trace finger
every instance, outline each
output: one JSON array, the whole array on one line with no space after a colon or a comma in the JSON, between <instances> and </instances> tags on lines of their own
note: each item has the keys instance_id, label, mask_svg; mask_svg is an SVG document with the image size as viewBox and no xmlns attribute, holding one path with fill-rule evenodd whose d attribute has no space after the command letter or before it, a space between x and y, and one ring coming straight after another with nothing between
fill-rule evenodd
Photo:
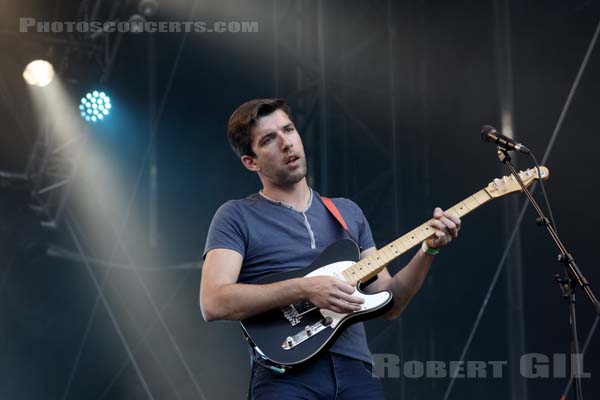
<instances>
[{"instance_id":1,"label":"finger","mask_svg":"<svg viewBox=\"0 0 600 400\"><path fill-rule=\"evenodd\" d=\"M364 298L357 296L349 295L345 293L340 292L337 296L337 298L342 300L348 303L359 304L365 303L364 302Z\"/></svg>"},{"instance_id":2,"label":"finger","mask_svg":"<svg viewBox=\"0 0 600 400\"><path fill-rule=\"evenodd\" d=\"M360 310L361 306L357 304L352 304L340 299L336 299L334 305L334 306L346 313Z\"/></svg>"},{"instance_id":3,"label":"finger","mask_svg":"<svg viewBox=\"0 0 600 400\"><path fill-rule=\"evenodd\" d=\"M434 214L433 214L435 218L440 218L443 214L443 212L441 208L440 207L436 207L434 210Z\"/></svg>"},{"instance_id":4,"label":"finger","mask_svg":"<svg viewBox=\"0 0 600 400\"><path fill-rule=\"evenodd\" d=\"M433 219L429 221L429 225L435 229L436 230L440 230L444 231L446 229L446 225L441 221L437 219Z\"/></svg>"},{"instance_id":5,"label":"finger","mask_svg":"<svg viewBox=\"0 0 600 400\"><path fill-rule=\"evenodd\" d=\"M324 307L324 309L338 313L346 313L349 311L345 311L336 305L332 304L328 305L329 306Z\"/></svg>"},{"instance_id":6,"label":"finger","mask_svg":"<svg viewBox=\"0 0 600 400\"><path fill-rule=\"evenodd\" d=\"M460 230L461 226L461 220L457 218L450 218L446 217L447 219L453 223L456 229L456 231Z\"/></svg>"},{"instance_id":7,"label":"finger","mask_svg":"<svg viewBox=\"0 0 600 400\"><path fill-rule=\"evenodd\" d=\"M359 310L359 306L350 306L349 304L339 300L335 299L327 306L323 308L338 313L348 313Z\"/></svg>"},{"instance_id":8,"label":"finger","mask_svg":"<svg viewBox=\"0 0 600 400\"><path fill-rule=\"evenodd\" d=\"M342 292L347 294L351 294L354 293L355 287L347 282L341 280L337 280L336 284L335 286Z\"/></svg>"},{"instance_id":9,"label":"finger","mask_svg":"<svg viewBox=\"0 0 600 400\"><path fill-rule=\"evenodd\" d=\"M451 221L445 217L444 216L441 220L445 225L444 233L445 232L450 236L456 238L458 234L458 227Z\"/></svg>"},{"instance_id":10,"label":"finger","mask_svg":"<svg viewBox=\"0 0 600 400\"><path fill-rule=\"evenodd\" d=\"M429 237L435 240L437 240L442 239L447 236L451 236L451 233L449 233L448 228L441 222L439 220L437 224L435 224L433 234Z\"/></svg>"},{"instance_id":11,"label":"finger","mask_svg":"<svg viewBox=\"0 0 600 400\"><path fill-rule=\"evenodd\" d=\"M444 216L451 220L453 223L459 227L460 227L461 223L460 217L455 213L454 212L446 211L445 213L444 211Z\"/></svg>"},{"instance_id":12,"label":"finger","mask_svg":"<svg viewBox=\"0 0 600 400\"><path fill-rule=\"evenodd\" d=\"M448 232L445 230L435 230L434 234L436 238L437 239L441 239L448 235Z\"/></svg>"},{"instance_id":13,"label":"finger","mask_svg":"<svg viewBox=\"0 0 600 400\"><path fill-rule=\"evenodd\" d=\"M440 221L444 224L444 228L450 231L452 230L456 230L456 224L448 218L444 216L443 215L440 219Z\"/></svg>"}]
</instances>

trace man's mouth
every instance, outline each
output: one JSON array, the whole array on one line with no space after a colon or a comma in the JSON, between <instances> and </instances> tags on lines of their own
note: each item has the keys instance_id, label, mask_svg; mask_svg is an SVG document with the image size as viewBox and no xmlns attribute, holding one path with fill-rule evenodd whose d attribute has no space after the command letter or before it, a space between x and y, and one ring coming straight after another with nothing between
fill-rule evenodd
<instances>
[{"instance_id":1,"label":"man's mouth","mask_svg":"<svg viewBox=\"0 0 600 400\"><path fill-rule=\"evenodd\" d=\"M292 156L288 156L285 160L285 163L286 165L291 163L294 162L300 158L299 156L295 155L290 155Z\"/></svg>"}]
</instances>

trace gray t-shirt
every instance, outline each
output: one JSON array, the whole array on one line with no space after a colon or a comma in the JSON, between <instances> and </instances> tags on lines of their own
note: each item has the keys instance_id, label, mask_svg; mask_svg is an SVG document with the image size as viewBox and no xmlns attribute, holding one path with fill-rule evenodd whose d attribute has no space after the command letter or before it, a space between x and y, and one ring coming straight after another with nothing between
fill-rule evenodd
<instances>
[{"instance_id":1,"label":"gray t-shirt","mask_svg":"<svg viewBox=\"0 0 600 400\"><path fill-rule=\"evenodd\" d=\"M280 203L269 200L257 192L243 199L228 201L219 208L214 216L209 229L204 254L215 248L224 248L236 251L244 257L238 283L254 283L265 275L308 266L324 249L337 240L348 238L348 234L325 207L319 195L313 191L309 205L305 211L297 211ZM361 251L374 246L371 230L361 209L353 201L343 198L334 198L333 200L347 224L353 239L357 240ZM331 347L330 351L372 363L372 357L367 345L363 323L356 323L347 328Z\"/></svg>"}]
</instances>

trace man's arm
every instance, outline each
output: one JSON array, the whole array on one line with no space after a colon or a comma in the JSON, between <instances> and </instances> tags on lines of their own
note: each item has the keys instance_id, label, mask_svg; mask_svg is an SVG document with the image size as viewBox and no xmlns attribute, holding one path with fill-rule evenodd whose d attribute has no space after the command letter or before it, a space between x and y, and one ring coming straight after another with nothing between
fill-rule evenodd
<instances>
[{"instance_id":1,"label":"man's arm","mask_svg":"<svg viewBox=\"0 0 600 400\"><path fill-rule=\"evenodd\" d=\"M390 290L394 297L394 305L383 317L387 319L394 319L398 317L420 289L430 269L432 263L435 256L430 255L424 252L419 249L408 264L392 277L386 267L377 276L377 280L367 287L367 292L375 292L383 290ZM458 231L460 230L461 222L457 216L448 212L444 212L439 208L434 209L434 218L431 223L434 232L432 236L427 239L427 245L431 248L438 248L446 245L458 236ZM372 247L361 252L361 258L366 257L376 252L376 248Z\"/></svg>"},{"instance_id":2,"label":"man's arm","mask_svg":"<svg viewBox=\"0 0 600 400\"><path fill-rule=\"evenodd\" d=\"M237 283L243 260L241 254L233 250L217 248L209 251L206 256L203 266L200 293L200 303L204 319L208 321L217 320L242 320L269 310L298 302L307 299L320 308L324 308L337 312L346 313L360 309L360 304L364 301L361 297L351 296L355 288L348 283L333 277L324 276L292 279L270 284L245 284Z\"/></svg>"}]
</instances>

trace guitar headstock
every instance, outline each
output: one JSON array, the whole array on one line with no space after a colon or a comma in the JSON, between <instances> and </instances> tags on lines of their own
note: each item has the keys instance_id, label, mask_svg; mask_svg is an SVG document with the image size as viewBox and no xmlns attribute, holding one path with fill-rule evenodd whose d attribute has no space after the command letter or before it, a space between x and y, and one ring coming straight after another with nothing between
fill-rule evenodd
<instances>
[{"instance_id":1,"label":"guitar headstock","mask_svg":"<svg viewBox=\"0 0 600 400\"><path fill-rule=\"evenodd\" d=\"M511 175L500 178L496 178L486 186L486 190L491 197L496 198L501 197L507 194L523 190L515 178ZM531 168L524 171L520 171L519 175L525 186L529 187L535 180L540 179L538 176L538 172L536 168ZM547 180L549 177L549 169L541 165L540 170L542 180Z\"/></svg>"}]
</instances>

